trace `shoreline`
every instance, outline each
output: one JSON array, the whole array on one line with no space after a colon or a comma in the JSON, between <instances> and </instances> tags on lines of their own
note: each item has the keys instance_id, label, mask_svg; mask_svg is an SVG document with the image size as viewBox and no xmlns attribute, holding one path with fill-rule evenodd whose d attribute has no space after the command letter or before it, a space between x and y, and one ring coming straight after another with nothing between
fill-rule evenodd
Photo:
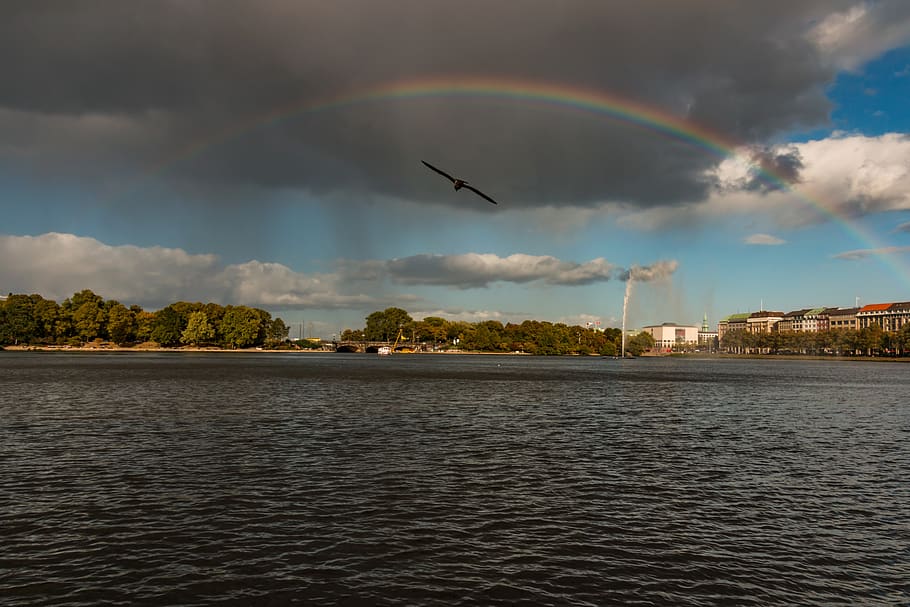
<instances>
[{"instance_id":1,"label":"shoreline","mask_svg":"<svg viewBox=\"0 0 910 607\"><path fill-rule=\"evenodd\" d=\"M175 348L140 346L133 347L111 346L83 346L79 347L71 346L30 346L15 345L0 347L0 350L11 352L59 352L82 353L126 352L130 353L165 352L190 352L194 353L207 352L241 353L260 352L292 352L296 353L323 352L323 350L302 350L253 348L229 349L210 347L183 347Z\"/></svg>"},{"instance_id":2,"label":"shoreline","mask_svg":"<svg viewBox=\"0 0 910 607\"><path fill-rule=\"evenodd\" d=\"M237 349L228 349L213 347L196 347L186 346L175 348L141 345L132 347L114 346L87 346L9 345L0 347L0 352L34 352L55 353L59 352L78 353L253 353L309 354L320 353L365 355L378 356L373 353L340 353L333 350L311 349L273 349L260 347ZM654 354L645 353L638 357L642 359L673 358L729 360L740 359L785 361L790 360L811 360L840 362L857 361L910 363L910 357L862 356L837 356L793 354L762 354L686 353ZM395 353L390 356L435 354L446 355L535 356L524 352L492 352L457 350L440 350L426 352L418 351ZM583 355L575 354L558 355L556 356L603 358L616 358L597 354Z\"/></svg>"},{"instance_id":3,"label":"shoreline","mask_svg":"<svg viewBox=\"0 0 910 607\"><path fill-rule=\"evenodd\" d=\"M54 353L58 352L79 353L150 353L278 353L309 354L313 353L354 354L377 356L377 353L353 352L338 352L334 350L314 349L280 349L257 347L236 349L184 346L171 348L158 346L144 346L140 345L132 347L118 346L61 346L39 345L9 345L0 347L0 351L15 352L37 352ZM430 352L415 351L394 353L393 356L420 354L454 354L477 355L502 355L531 356L527 353L505 352L490 352L459 350L439 350Z\"/></svg>"}]
</instances>

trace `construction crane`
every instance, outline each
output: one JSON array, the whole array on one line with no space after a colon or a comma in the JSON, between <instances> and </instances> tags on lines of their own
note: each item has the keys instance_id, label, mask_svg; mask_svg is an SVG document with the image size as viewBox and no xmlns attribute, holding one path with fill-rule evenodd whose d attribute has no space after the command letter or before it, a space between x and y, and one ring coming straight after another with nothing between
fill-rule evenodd
<instances>
[{"instance_id":1,"label":"construction crane","mask_svg":"<svg viewBox=\"0 0 910 607\"><path fill-rule=\"evenodd\" d=\"M391 352L398 352L398 348L399 344L404 342L404 329L400 327L394 343L391 349ZM414 349L410 347L406 348L403 346L399 353L413 353Z\"/></svg>"}]
</instances>

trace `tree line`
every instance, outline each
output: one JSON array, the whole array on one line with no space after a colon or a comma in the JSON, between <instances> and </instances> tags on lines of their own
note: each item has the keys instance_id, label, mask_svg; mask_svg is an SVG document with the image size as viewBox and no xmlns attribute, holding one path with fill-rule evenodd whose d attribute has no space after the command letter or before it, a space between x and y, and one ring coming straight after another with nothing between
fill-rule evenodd
<instances>
[{"instance_id":1,"label":"tree line","mask_svg":"<svg viewBox=\"0 0 910 607\"><path fill-rule=\"evenodd\" d=\"M405 342L418 347L451 348L491 353L520 352L539 355L594 354L615 356L620 354L622 335L621 329L608 328L601 331L593 328L542 321L526 320L519 324L489 320L480 322L451 321L438 317L428 317L416 322L404 309L392 307L369 314L364 329L345 329L341 336L342 341L365 342L379 341L394 342L400 330ZM654 341L650 334L643 332L626 340L626 352L637 356L654 345Z\"/></svg>"},{"instance_id":2,"label":"tree line","mask_svg":"<svg viewBox=\"0 0 910 607\"><path fill-rule=\"evenodd\" d=\"M99 340L112 342L120 346L128 346L151 341L162 347L195 346L215 346L225 348L242 348L273 345L286 341L289 328L280 318L272 318L269 312L254 307L182 302L172 303L154 312L145 311L138 305L127 306L115 300L107 300L85 288L60 304L36 294L10 294L5 301L0 301L0 345L62 345L79 346Z\"/></svg>"},{"instance_id":3,"label":"tree line","mask_svg":"<svg viewBox=\"0 0 910 607\"><path fill-rule=\"evenodd\" d=\"M751 353L831 355L904 356L910 354L910 324L906 324L897 332L884 331L880 325L874 324L862 329L836 329L814 332L798 332L794 331L765 333L754 333L741 329L732 330L724 334L720 341L721 350L731 353Z\"/></svg>"}]
</instances>

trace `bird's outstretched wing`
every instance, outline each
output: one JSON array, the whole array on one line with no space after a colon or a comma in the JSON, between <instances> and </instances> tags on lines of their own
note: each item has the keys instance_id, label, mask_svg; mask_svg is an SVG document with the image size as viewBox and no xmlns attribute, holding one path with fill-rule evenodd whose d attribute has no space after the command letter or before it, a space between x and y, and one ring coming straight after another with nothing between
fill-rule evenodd
<instances>
[{"instance_id":1,"label":"bird's outstretched wing","mask_svg":"<svg viewBox=\"0 0 910 607\"><path fill-rule=\"evenodd\" d=\"M421 162L427 167L445 177L454 183L456 182L456 179L446 173L423 160Z\"/></svg>"},{"instance_id":2,"label":"bird's outstretched wing","mask_svg":"<svg viewBox=\"0 0 910 607\"><path fill-rule=\"evenodd\" d=\"M470 190L481 197L493 204L498 204L497 202L479 190L469 185L465 184L463 187Z\"/></svg>"}]
</instances>

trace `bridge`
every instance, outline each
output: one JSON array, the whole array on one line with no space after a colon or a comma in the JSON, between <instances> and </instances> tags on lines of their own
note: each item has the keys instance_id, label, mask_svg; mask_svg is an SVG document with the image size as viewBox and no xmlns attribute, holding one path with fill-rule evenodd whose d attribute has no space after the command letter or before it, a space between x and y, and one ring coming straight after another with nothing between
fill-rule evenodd
<instances>
[{"instance_id":1,"label":"bridge","mask_svg":"<svg viewBox=\"0 0 910 607\"><path fill-rule=\"evenodd\" d=\"M394 342L390 341L351 341L339 340L330 343L336 352L361 353L378 353L380 347L384 347L393 348ZM401 343L400 341L396 351L408 350L412 351L420 348L410 343Z\"/></svg>"}]
</instances>

